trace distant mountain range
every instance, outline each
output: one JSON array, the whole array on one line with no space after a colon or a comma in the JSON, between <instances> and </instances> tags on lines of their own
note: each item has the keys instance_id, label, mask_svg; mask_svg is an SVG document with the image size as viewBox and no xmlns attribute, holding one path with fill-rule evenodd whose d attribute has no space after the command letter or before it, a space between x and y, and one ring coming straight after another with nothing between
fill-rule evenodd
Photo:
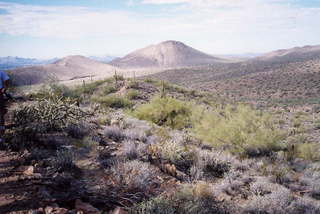
<instances>
[{"instance_id":1,"label":"distant mountain range","mask_svg":"<svg viewBox=\"0 0 320 214\"><path fill-rule=\"evenodd\" d=\"M0 57L0 70L8 70L20 67L30 66L39 65L44 65L52 63L60 59L58 58L46 59L26 58L10 56L6 56L8 57ZM100 62L107 63L116 58L116 57L115 57L107 55L103 56L89 56L88 58L95 60Z\"/></svg>"},{"instance_id":2,"label":"distant mountain range","mask_svg":"<svg viewBox=\"0 0 320 214\"><path fill-rule=\"evenodd\" d=\"M256 99L271 97L279 98L316 97L320 94L320 46L307 46L275 51L263 55L247 54L243 57L231 55L227 56L215 56L204 53L177 41L167 41L137 50L121 58L106 56L98 57L70 56L59 59L42 60L11 57L0 58L0 66L4 69L11 69L14 75L15 84L22 85L44 83L48 81L67 81L104 78L112 76L115 71L129 77L133 75L131 71L137 76L153 74L153 77L195 88L216 91L223 95L239 98Z\"/></svg>"},{"instance_id":3,"label":"distant mountain range","mask_svg":"<svg viewBox=\"0 0 320 214\"><path fill-rule=\"evenodd\" d=\"M19 67L35 65L40 65L47 64L55 62L59 58L47 59L41 59L29 58L25 58L8 56L6 57L0 57L0 70L7 70Z\"/></svg>"},{"instance_id":4,"label":"distant mountain range","mask_svg":"<svg viewBox=\"0 0 320 214\"><path fill-rule=\"evenodd\" d=\"M88 58L101 62L106 63L108 63L113 60L117 58L118 57L107 55L103 55L105 56L89 56Z\"/></svg>"}]
</instances>

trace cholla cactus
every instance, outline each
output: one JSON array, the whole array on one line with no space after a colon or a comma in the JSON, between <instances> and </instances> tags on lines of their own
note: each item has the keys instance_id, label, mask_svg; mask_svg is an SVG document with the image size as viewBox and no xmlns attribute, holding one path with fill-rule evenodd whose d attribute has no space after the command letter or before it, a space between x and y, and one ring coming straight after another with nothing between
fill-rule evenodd
<instances>
[{"instance_id":1,"label":"cholla cactus","mask_svg":"<svg viewBox=\"0 0 320 214\"><path fill-rule=\"evenodd\" d=\"M43 127L44 131L57 130L61 130L65 128L68 124L72 123L76 123L84 118L90 114L82 110L78 107L77 103L72 101L71 99L62 97L63 96L52 95L50 97L38 100L35 104L26 105L14 111L13 115L13 119L15 124L20 127L32 125L39 127Z\"/></svg>"}]
</instances>

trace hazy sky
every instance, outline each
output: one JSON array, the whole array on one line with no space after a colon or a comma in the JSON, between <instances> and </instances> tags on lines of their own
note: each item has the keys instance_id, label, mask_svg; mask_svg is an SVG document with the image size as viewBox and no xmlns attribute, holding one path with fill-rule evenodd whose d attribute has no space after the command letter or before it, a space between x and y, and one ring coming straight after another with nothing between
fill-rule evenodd
<instances>
[{"instance_id":1,"label":"hazy sky","mask_svg":"<svg viewBox=\"0 0 320 214\"><path fill-rule=\"evenodd\" d=\"M113 55L120 56L139 48L166 40L179 40L193 47L211 54L223 54L258 53L297 46L320 44L320 0L0 0L0 56L14 56L43 58L58 57L75 54L86 55Z\"/></svg>"}]
</instances>

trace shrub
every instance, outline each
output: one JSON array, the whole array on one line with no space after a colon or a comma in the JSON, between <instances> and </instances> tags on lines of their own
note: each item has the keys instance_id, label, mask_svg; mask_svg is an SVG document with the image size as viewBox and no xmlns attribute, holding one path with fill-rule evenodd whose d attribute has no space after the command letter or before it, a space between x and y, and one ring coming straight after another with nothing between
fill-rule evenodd
<instances>
[{"instance_id":1,"label":"shrub","mask_svg":"<svg viewBox=\"0 0 320 214\"><path fill-rule=\"evenodd\" d=\"M86 83L84 80L83 83L81 86L77 86L74 90L74 93L78 94L79 96L88 95L93 95L96 90L102 85L107 82L110 82L110 79L106 79L104 80L100 80L89 83Z\"/></svg>"},{"instance_id":2,"label":"shrub","mask_svg":"<svg viewBox=\"0 0 320 214\"><path fill-rule=\"evenodd\" d=\"M320 159L320 145L317 143L304 143L306 144L301 144L297 145L298 147L298 157L302 158L302 159L314 161L319 161Z\"/></svg>"},{"instance_id":3,"label":"shrub","mask_svg":"<svg viewBox=\"0 0 320 214\"><path fill-rule=\"evenodd\" d=\"M124 156L130 160L135 159L139 156L137 148L137 145L133 142L129 140L130 141L127 141L123 142L122 153Z\"/></svg>"},{"instance_id":4,"label":"shrub","mask_svg":"<svg viewBox=\"0 0 320 214\"><path fill-rule=\"evenodd\" d=\"M112 140L116 141L120 141L124 139L125 137L124 131L118 127L116 126L107 126L106 128L105 126L104 132L104 136Z\"/></svg>"},{"instance_id":5,"label":"shrub","mask_svg":"<svg viewBox=\"0 0 320 214\"><path fill-rule=\"evenodd\" d=\"M163 159L169 161L176 164L184 159L185 156L187 156L187 153L185 148L174 141L166 141L168 142L161 143L159 147L160 152L162 160Z\"/></svg>"},{"instance_id":6,"label":"shrub","mask_svg":"<svg viewBox=\"0 0 320 214\"><path fill-rule=\"evenodd\" d=\"M216 201L215 200L212 195L211 189L209 185L205 183L199 183L192 185L184 185L180 186L176 192L171 196L160 196L156 198L141 203L135 206L131 209L129 213L136 214L152 214L156 213L167 214L186 214L184 213L193 214L213 214L211 213L220 214L225 214L229 213L227 208L221 203Z\"/></svg>"},{"instance_id":7,"label":"shrub","mask_svg":"<svg viewBox=\"0 0 320 214\"><path fill-rule=\"evenodd\" d=\"M144 82L149 83L155 83L158 81L150 78L146 78L145 80L144 78ZM320 108L319 107L319 109L320 109Z\"/></svg>"},{"instance_id":8,"label":"shrub","mask_svg":"<svg viewBox=\"0 0 320 214\"><path fill-rule=\"evenodd\" d=\"M246 209L247 213L286 213L285 211L290 204L293 200L294 199L289 190L279 185L278 184L278 189L270 193L266 194L262 196L254 196L250 201Z\"/></svg>"},{"instance_id":9,"label":"shrub","mask_svg":"<svg viewBox=\"0 0 320 214\"><path fill-rule=\"evenodd\" d=\"M125 130L125 134L126 138L134 141L136 140L138 141L145 142L147 141L147 137L145 131L141 129L137 128L130 128Z\"/></svg>"},{"instance_id":10,"label":"shrub","mask_svg":"<svg viewBox=\"0 0 320 214\"><path fill-rule=\"evenodd\" d=\"M67 149L61 149L56 152L56 156L54 160L53 161L54 166L60 171L63 171L75 169L76 167L74 163L74 161L75 157L73 152Z\"/></svg>"},{"instance_id":11,"label":"shrub","mask_svg":"<svg viewBox=\"0 0 320 214\"><path fill-rule=\"evenodd\" d=\"M296 198L298 199L294 200L286 210L285 213L296 214L300 214L304 213L309 214L315 214L320 213L320 206L318 202L316 201L311 200L307 198Z\"/></svg>"},{"instance_id":12,"label":"shrub","mask_svg":"<svg viewBox=\"0 0 320 214\"><path fill-rule=\"evenodd\" d=\"M122 97L111 95L110 96L96 97L92 98L93 101L97 103L100 103L103 107L118 108L127 108L132 106L132 103L127 99Z\"/></svg>"},{"instance_id":13,"label":"shrub","mask_svg":"<svg viewBox=\"0 0 320 214\"><path fill-rule=\"evenodd\" d=\"M150 164L135 160L131 161L125 162L117 162L110 170L113 176L114 181L120 186L126 187L127 188L131 190L135 189L141 191L145 191L147 187L149 187L153 182L153 180L156 176L156 172L152 167Z\"/></svg>"},{"instance_id":14,"label":"shrub","mask_svg":"<svg viewBox=\"0 0 320 214\"><path fill-rule=\"evenodd\" d=\"M293 127L298 128L302 126L302 123L300 119L296 118L293 120Z\"/></svg>"},{"instance_id":15,"label":"shrub","mask_svg":"<svg viewBox=\"0 0 320 214\"><path fill-rule=\"evenodd\" d=\"M111 85L104 87L103 90L103 94L107 95L113 93L117 91L117 89L113 86L109 86Z\"/></svg>"},{"instance_id":16,"label":"shrub","mask_svg":"<svg viewBox=\"0 0 320 214\"><path fill-rule=\"evenodd\" d=\"M157 197L147 201L143 202L134 206L134 207L130 209L129 213L132 214L176 214L176 209L174 208L174 204L169 200L163 197Z\"/></svg>"},{"instance_id":17,"label":"shrub","mask_svg":"<svg viewBox=\"0 0 320 214\"><path fill-rule=\"evenodd\" d=\"M251 156L267 155L273 151L277 151L281 149L279 142L283 140L284 136L277 127L270 115L261 113L254 110L247 106L240 105L235 108L230 106L212 111L204 110L195 112L193 122L194 128L193 130L196 136L216 147L229 148L233 153L244 154Z\"/></svg>"},{"instance_id":18,"label":"shrub","mask_svg":"<svg viewBox=\"0 0 320 214\"><path fill-rule=\"evenodd\" d=\"M208 177L223 177L225 173L229 171L231 167L229 163L221 161L216 157L215 153L203 150L197 150L195 153L195 158L194 163L193 170L197 169L202 171L202 174L201 172L193 171L198 173L200 173L197 175L202 175ZM197 178L200 179L201 177ZM219 154L222 155L224 154Z\"/></svg>"},{"instance_id":19,"label":"shrub","mask_svg":"<svg viewBox=\"0 0 320 214\"><path fill-rule=\"evenodd\" d=\"M84 123L81 123L77 124L69 124L66 128L65 130L67 134L73 138L78 139L82 139L91 132L90 131L90 130L88 126L87 127Z\"/></svg>"},{"instance_id":20,"label":"shrub","mask_svg":"<svg viewBox=\"0 0 320 214\"><path fill-rule=\"evenodd\" d=\"M135 89L139 88L139 82L134 80L131 80L128 84L128 88L132 88Z\"/></svg>"},{"instance_id":21,"label":"shrub","mask_svg":"<svg viewBox=\"0 0 320 214\"><path fill-rule=\"evenodd\" d=\"M139 92L136 90L131 89L127 92L126 96L129 100L133 100L138 98L139 96Z\"/></svg>"},{"instance_id":22,"label":"shrub","mask_svg":"<svg viewBox=\"0 0 320 214\"><path fill-rule=\"evenodd\" d=\"M190 104L173 98L167 97L160 98L162 97L156 96L158 97L153 98L149 103L139 106L133 113L138 119L150 121L158 125L163 126L168 126L175 129L181 129L190 126L190 117L192 113L192 108Z\"/></svg>"}]
</instances>

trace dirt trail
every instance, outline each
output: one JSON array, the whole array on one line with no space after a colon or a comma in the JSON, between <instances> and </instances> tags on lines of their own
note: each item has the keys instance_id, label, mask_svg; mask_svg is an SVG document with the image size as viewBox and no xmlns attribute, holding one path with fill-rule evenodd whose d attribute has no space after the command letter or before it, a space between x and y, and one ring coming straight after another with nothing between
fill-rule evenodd
<instances>
[{"instance_id":1,"label":"dirt trail","mask_svg":"<svg viewBox=\"0 0 320 214\"><path fill-rule=\"evenodd\" d=\"M36 208L38 200L37 199L37 188L34 184L35 181L33 176L27 175L25 173L23 167L19 166L23 158L23 156L13 153L5 151L0 151L0 214L11 213L27 213L30 208Z\"/></svg>"}]
</instances>

